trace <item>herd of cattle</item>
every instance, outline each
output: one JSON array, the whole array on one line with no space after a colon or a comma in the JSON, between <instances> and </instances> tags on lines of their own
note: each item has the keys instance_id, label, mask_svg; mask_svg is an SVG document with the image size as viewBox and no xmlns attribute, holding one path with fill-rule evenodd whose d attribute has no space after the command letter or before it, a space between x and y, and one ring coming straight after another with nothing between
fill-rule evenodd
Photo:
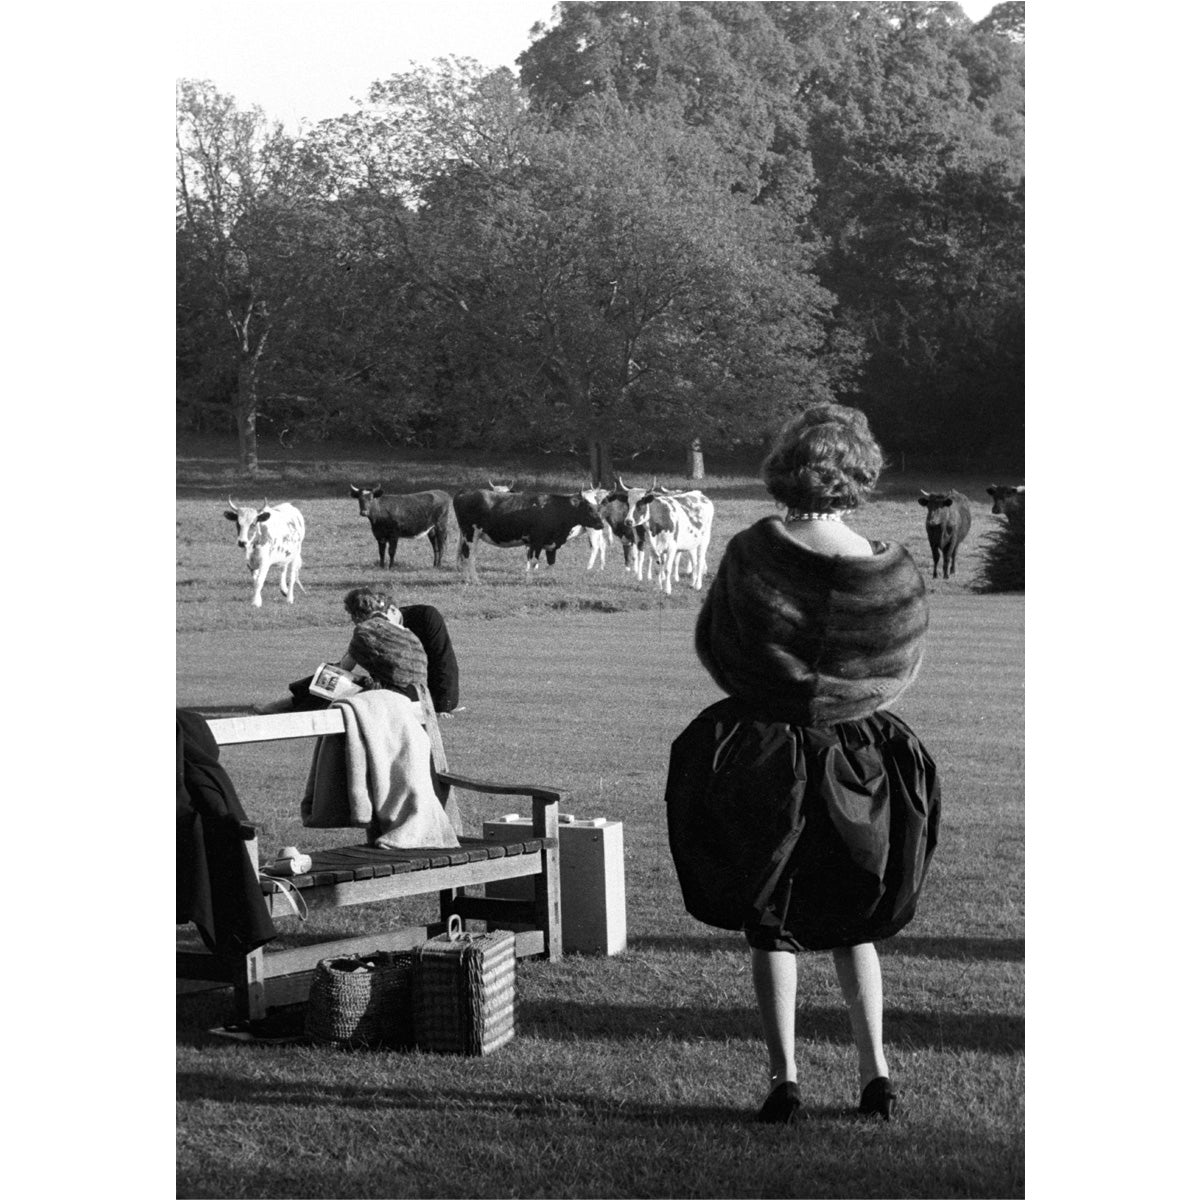
<instances>
[{"instance_id":1,"label":"herd of cattle","mask_svg":"<svg viewBox=\"0 0 1200 1200\"><path fill-rule=\"evenodd\" d=\"M382 487L349 489L376 540L380 567L393 567L398 540L427 537L433 549L433 566L442 565L453 511L459 530L457 566L476 582L482 545L526 549L526 572L538 568L542 552L551 567L559 550L571 539L583 534L591 547L586 570L605 567L607 546L621 544L625 570L654 583L668 595L686 568L694 590L703 587L715 507L699 490L672 491L653 483L646 489L630 488L618 477L615 489L589 489L571 494L516 492L490 482L486 488L464 489L453 495L441 490L387 496ZM299 581L305 525L303 516L293 504L239 506L230 498L224 517L237 525L237 545L243 549L253 582L252 606L261 607L263 585L271 565L281 564L280 590L290 604ZM926 525L936 578L940 558L944 579L955 573L957 551L971 526L969 502L961 492L921 493L917 502L926 509ZM987 490L993 501L992 513L1008 516L1024 509L1024 487L990 486Z\"/></svg>"}]
</instances>

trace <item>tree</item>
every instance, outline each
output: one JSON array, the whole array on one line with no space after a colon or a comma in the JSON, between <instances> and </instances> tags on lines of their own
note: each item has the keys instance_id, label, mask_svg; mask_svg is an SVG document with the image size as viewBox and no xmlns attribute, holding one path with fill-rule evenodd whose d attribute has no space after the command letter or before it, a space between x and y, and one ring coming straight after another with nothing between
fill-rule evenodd
<instances>
[{"instance_id":1,"label":"tree","mask_svg":"<svg viewBox=\"0 0 1200 1200\"><path fill-rule=\"evenodd\" d=\"M707 132L690 128L675 109L641 117L610 98L583 104L556 128L530 109L511 75L456 63L394 77L372 88L369 106L322 132L344 204L361 205L387 233L388 250L413 286L407 302L421 312L423 365L414 384L462 439L556 449L585 445L595 481L610 479L613 446L644 447L665 436L684 443L715 430L746 432L797 400L828 392L829 365L822 363L829 298L807 272L813 253L770 213L728 185L738 169Z\"/></svg>"},{"instance_id":2,"label":"tree","mask_svg":"<svg viewBox=\"0 0 1200 1200\"><path fill-rule=\"evenodd\" d=\"M530 165L517 173L499 176L473 209L457 193L429 206L428 223L469 213L475 228L460 243L474 247L459 307L463 343L472 355L493 360L519 403L502 414L509 437L521 426L546 444L586 443L594 481L610 480L612 448L672 439L682 443L718 430L758 428L784 405L827 389L818 354L824 347L829 298L805 271L812 250L789 239L776 221L725 184L727 162L706 135L670 121L640 117L604 101L582 110L573 126L543 134Z\"/></svg>"},{"instance_id":3,"label":"tree","mask_svg":"<svg viewBox=\"0 0 1200 1200\"><path fill-rule=\"evenodd\" d=\"M1023 113L1013 85L1019 76L1011 45L975 32L956 5L885 4L881 5L817 5L796 16L791 34L827 48L823 60L814 55L808 75L807 136L820 193L809 219L828 241L819 269L823 280L838 296L844 321L863 337L869 356L859 395L882 436L898 451L917 451L937 435L943 448L976 453L1007 440L1006 450L1020 450L1023 388L1013 386L1012 360L1024 357L1011 335L1020 331L1023 281L1023 168L1020 136Z\"/></svg>"},{"instance_id":4,"label":"tree","mask_svg":"<svg viewBox=\"0 0 1200 1200\"><path fill-rule=\"evenodd\" d=\"M1024 0L1007 0L994 6L988 14L979 22L978 27L982 32L998 34L1015 42L1024 42L1025 36Z\"/></svg>"},{"instance_id":5,"label":"tree","mask_svg":"<svg viewBox=\"0 0 1200 1200\"><path fill-rule=\"evenodd\" d=\"M536 102L561 123L591 94L613 95L648 114L674 105L689 124L707 129L738 166L729 186L790 217L800 241L823 247L814 267L821 283L836 296L835 321L846 342L863 345L869 355L862 373L842 372L846 400L863 404L898 448L916 448L949 428L962 450L995 444L998 432L1019 446L1022 396L1020 387L1023 217L1023 58L1011 32L1017 14L998 10L976 27L954 3L578 4L566 6L560 26L546 32L521 58L522 77Z\"/></svg>"},{"instance_id":6,"label":"tree","mask_svg":"<svg viewBox=\"0 0 1200 1200\"><path fill-rule=\"evenodd\" d=\"M307 194L303 184L303 165L281 124L269 122L260 109L239 110L233 98L220 93L208 82L183 80L177 86L176 227L180 302L188 307L182 315L184 325L224 328L226 372L223 403L231 408L237 430L241 466L252 475L258 469L257 434L260 374L265 353L302 288L295 261L305 241L299 235Z\"/></svg>"}]
</instances>

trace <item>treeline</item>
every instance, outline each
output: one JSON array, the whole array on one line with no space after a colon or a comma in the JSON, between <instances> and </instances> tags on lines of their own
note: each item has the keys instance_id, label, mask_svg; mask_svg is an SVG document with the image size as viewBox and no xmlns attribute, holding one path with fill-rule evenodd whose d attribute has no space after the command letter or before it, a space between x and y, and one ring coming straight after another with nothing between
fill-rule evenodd
<instances>
[{"instance_id":1,"label":"treeline","mask_svg":"<svg viewBox=\"0 0 1200 1200\"><path fill-rule=\"evenodd\" d=\"M1003 3L974 25L955 3L583 3L563 3L519 60L520 78L457 58L376 82L358 109L295 134L202 81L180 81L177 91L177 405L181 430L237 430L242 465L254 471L260 434L282 440L369 436L391 445L587 451L596 480L609 477L612 456L676 445L753 443L802 403L830 397L863 406L890 454L1020 458L1023 441L1023 4Z\"/></svg>"}]
</instances>

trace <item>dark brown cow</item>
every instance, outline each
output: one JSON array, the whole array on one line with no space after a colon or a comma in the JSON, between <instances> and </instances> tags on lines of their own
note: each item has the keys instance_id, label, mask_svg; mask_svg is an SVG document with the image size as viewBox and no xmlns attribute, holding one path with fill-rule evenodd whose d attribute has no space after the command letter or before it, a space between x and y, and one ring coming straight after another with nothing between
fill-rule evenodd
<instances>
[{"instance_id":1,"label":"dark brown cow","mask_svg":"<svg viewBox=\"0 0 1200 1200\"><path fill-rule=\"evenodd\" d=\"M382 485L372 490L351 485L349 494L359 501L360 515L367 517L378 546L380 568L384 567L385 547L389 556L388 567L394 569L394 559L399 538L414 538L426 534L433 550L433 566L440 566L447 541L451 498L447 492L436 490L385 497Z\"/></svg>"},{"instance_id":2,"label":"dark brown cow","mask_svg":"<svg viewBox=\"0 0 1200 1200\"><path fill-rule=\"evenodd\" d=\"M929 493L922 490L917 502L927 509L926 530L932 554L934 578L936 577L940 553L944 579L955 573L957 551L970 529L971 517L968 497L953 489L948 493Z\"/></svg>"},{"instance_id":3,"label":"dark brown cow","mask_svg":"<svg viewBox=\"0 0 1200 1200\"><path fill-rule=\"evenodd\" d=\"M1009 516L1018 511L1024 512L1025 490L1024 485L1017 486L1005 485L990 485L986 490L993 499L992 514Z\"/></svg>"}]
</instances>

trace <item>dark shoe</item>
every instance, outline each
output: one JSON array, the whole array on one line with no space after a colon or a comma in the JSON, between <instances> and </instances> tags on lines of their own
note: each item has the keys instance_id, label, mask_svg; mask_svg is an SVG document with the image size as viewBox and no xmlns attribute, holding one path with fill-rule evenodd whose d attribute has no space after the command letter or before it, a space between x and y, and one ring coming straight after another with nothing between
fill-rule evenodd
<instances>
[{"instance_id":1,"label":"dark shoe","mask_svg":"<svg viewBox=\"0 0 1200 1200\"><path fill-rule=\"evenodd\" d=\"M798 1120L801 1105L800 1090L795 1082L784 1082L777 1086L769 1095L757 1115L756 1120L763 1123L774 1123L791 1124Z\"/></svg>"},{"instance_id":2,"label":"dark shoe","mask_svg":"<svg viewBox=\"0 0 1200 1200\"><path fill-rule=\"evenodd\" d=\"M889 1078L880 1076L874 1079L863 1089L857 1113L866 1116L878 1116L885 1120L890 1120L897 1112L898 1096Z\"/></svg>"}]
</instances>

